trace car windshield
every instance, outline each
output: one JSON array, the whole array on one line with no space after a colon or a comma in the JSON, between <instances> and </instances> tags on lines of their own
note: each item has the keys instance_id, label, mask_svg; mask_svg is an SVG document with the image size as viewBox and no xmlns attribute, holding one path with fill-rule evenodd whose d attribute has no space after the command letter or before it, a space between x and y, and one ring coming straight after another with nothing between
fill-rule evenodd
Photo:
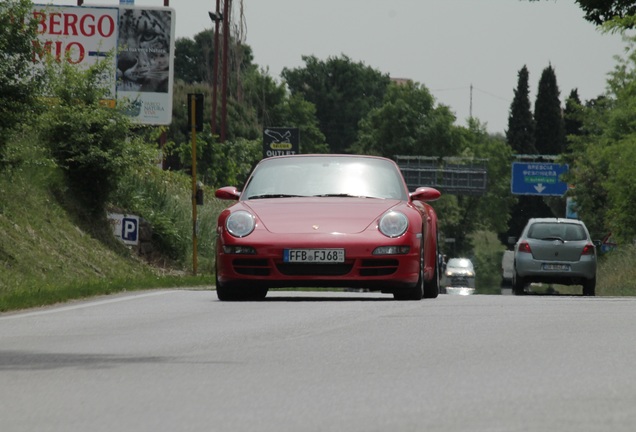
<instances>
[{"instance_id":1,"label":"car windshield","mask_svg":"<svg viewBox=\"0 0 636 432\"><path fill-rule=\"evenodd\" d=\"M570 223L552 222L537 222L530 227L528 232L527 237L531 239L546 240L550 240L577 241L586 240L587 236L582 225Z\"/></svg>"},{"instance_id":2,"label":"car windshield","mask_svg":"<svg viewBox=\"0 0 636 432\"><path fill-rule=\"evenodd\" d=\"M389 160L364 157L328 157L312 156L310 157L276 158L263 160L255 169L242 194L242 199L251 199L289 197L361 197L406 200L408 195L398 168Z\"/></svg>"}]
</instances>

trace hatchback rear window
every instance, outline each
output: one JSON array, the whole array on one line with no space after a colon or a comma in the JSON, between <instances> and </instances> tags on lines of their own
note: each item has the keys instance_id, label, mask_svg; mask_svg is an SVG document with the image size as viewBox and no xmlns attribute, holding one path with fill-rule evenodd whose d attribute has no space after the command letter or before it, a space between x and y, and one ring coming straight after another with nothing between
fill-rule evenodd
<instances>
[{"instance_id":1,"label":"hatchback rear window","mask_svg":"<svg viewBox=\"0 0 636 432\"><path fill-rule=\"evenodd\" d=\"M528 237L534 239L544 239L548 240L553 239L560 239L566 241L575 241L586 240L587 237L585 231L581 225L569 223L551 223L548 222L544 223L536 223L531 226L528 232Z\"/></svg>"}]
</instances>

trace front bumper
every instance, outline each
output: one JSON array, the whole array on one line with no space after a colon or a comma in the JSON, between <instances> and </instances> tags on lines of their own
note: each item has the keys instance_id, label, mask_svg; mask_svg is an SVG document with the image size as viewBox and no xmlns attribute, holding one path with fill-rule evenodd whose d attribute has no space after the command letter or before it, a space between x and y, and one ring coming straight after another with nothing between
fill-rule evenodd
<instances>
[{"instance_id":1,"label":"front bumper","mask_svg":"<svg viewBox=\"0 0 636 432\"><path fill-rule=\"evenodd\" d=\"M286 236L279 239L273 245L271 239L241 239L229 238L217 241L217 277L220 283L230 286L258 286L274 288L293 287L361 287L382 290L411 287L418 281L420 274L420 235L408 235L398 239L380 237L368 239L362 236L342 236L317 235L305 237L301 241L296 237ZM341 263L327 264L289 263L283 262L283 250L293 248L345 248L345 261ZM404 254L386 255L372 255L377 246L399 246L408 246L408 252ZM233 254L224 252L223 245L236 244L248 245L255 250L256 254Z\"/></svg>"},{"instance_id":2,"label":"front bumper","mask_svg":"<svg viewBox=\"0 0 636 432\"><path fill-rule=\"evenodd\" d=\"M536 260L529 254L520 254L516 259L515 266L515 270L519 276L528 282L562 283L566 284L571 283L578 283L582 280L587 280L592 279L596 276L597 264L596 257L592 255L588 256L584 254L579 261L550 261ZM567 265L569 270L546 270L544 264L557 265Z\"/></svg>"}]
</instances>

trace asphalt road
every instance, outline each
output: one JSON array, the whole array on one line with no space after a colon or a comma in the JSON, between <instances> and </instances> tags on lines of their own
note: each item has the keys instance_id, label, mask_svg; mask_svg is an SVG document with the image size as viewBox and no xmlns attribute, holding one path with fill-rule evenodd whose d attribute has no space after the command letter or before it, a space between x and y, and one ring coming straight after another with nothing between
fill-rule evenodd
<instances>
[{"instance_id":1,"label":"asphalt road","mask_svg":"<svg viewBox=\"0 0 636 432\"><path fill-rule=\"evenodd\" d=\"M0 431L58 432L309 431L541 431L636 431L636 298L600 298L557 296L444 296L419 302L396 302L388 295L361 293L270 293L264 302L219 303L213 291L167 290L107 297L50 308L0 315Z\"/></svg>"}]
</instances>

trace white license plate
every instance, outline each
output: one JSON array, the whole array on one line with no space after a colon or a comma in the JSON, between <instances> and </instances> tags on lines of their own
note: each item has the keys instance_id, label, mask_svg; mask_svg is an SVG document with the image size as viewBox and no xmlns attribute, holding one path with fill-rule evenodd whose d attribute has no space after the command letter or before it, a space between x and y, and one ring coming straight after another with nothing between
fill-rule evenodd
<instances>
[{"instance_id":1,"label":"white license plate","mask_svg":"<svg viewBox=\"0 0 636 432\"><path fill-rule=\"evenodd\" d=\"M570 265L568 264L548 264L544 263L542 266L542 269L548 271L570 271Z\"/></svg>"},{"instance_id":2,"label":"white license plate","mask_svg":"<svg viewBox=\"0 0 636 432\"><path fill-rule=\"evenodd\" d=\"M283 254L283 261L291 263L343 263L345 260L345 249L284 249Z\"/></svg>"}]
</instances>

